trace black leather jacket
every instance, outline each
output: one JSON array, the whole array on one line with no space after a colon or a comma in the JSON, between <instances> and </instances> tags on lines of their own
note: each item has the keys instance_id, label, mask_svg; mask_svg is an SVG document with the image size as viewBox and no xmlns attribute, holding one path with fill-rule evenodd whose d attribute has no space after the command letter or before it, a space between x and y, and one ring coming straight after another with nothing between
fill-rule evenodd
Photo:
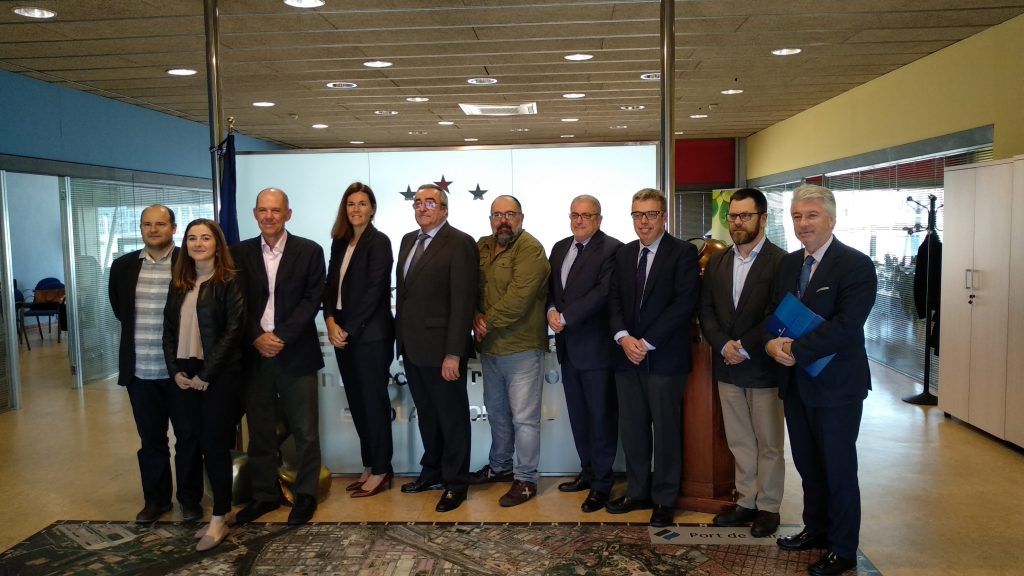
<instances>
[{"instance_id":1,"label":"black leather jacket","mask_svg":"<svg viewBox=\"0 0 1024 576\"><path fill-rule=\"evenodd\" d=\"M196 308L201 341L204 355L204 366L197 375L209 384L223 374L241 371L241 342L245 310L241 287L237 277L225 283L219 283L209 280L200 285ZM170 377L182 370L177 366L177 354L181 308L186 294L170 289L164 311L163 350Z\"/></svg>"}]
</instances>

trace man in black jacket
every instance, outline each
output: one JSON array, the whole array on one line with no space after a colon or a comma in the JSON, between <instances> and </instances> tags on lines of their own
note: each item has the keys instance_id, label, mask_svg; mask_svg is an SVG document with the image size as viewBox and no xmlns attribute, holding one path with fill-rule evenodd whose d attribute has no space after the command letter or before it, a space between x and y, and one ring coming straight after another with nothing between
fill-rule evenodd
<instances>
[{"instance_id":1,"label":"man in black jacket","mask_svg":"<svg viewBox=\"0 0 1024 576\"><path fill-rule=\"evenodd\" d=\"M289 524L297 525L309 522L316 510L321 459L319 436L317 371L324 366L315 320L320 308L325 282L324 250L316 242L287 233L285 224L292 216L286 193L276 188L266 188L258 194L253 213L261 232L260 236L240 242L231 249L245 287L246 317L242 337L246 387L245 400L249 437L248 453L253 500L235 516L236 524L248 523L279 507L277 476L279 453L276 431L277 413L283 416L295 441L297 472L293 488L295 504L288 518Z\"/></svg>"},{"instance_id":2,"label":"man in black jacket","mask_svg":"<svg viewBox=\"0 0 1024 576\"><path fill-rule=\"evenodd\" d=\"M143 210L140 220L141 233L145 248L121 256L112 263L109 276L108 293L113 312L121 324L118 384L127 387L141 444L138 457L146 506L136 516L136 523L152 523L171 509L172 483L167 431L169 421L173 426L175 437L175 466L178 488L177 495L184 521L200 520L203 512L200 502L203 496L201 458L197 422L188 405L189 395L172 382L164 361L162 346L163 312L171 276L171 268L178 255L173 239L176 228L173 210L158 203Z\"/></svg>"}]
</instances>

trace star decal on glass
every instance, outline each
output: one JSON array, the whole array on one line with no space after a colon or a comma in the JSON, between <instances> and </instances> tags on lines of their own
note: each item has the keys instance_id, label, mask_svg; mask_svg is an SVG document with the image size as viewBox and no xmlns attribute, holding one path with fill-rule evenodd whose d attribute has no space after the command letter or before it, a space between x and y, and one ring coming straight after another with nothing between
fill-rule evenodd
<instances>
[{"instance_id":1,"label":"star decal on glass","mask_svg":"<svg viewBox=\"0 0 1024 576\"><path fill-rule=\"evenodd\" d=\"M449 186L455 181L446 181L445 177L442 173L442 180L433 182L434 184L438 186L441 191L442 189L445 193L449 193Z\"/></svg>"},{"instance_id":2,"label":"star decal on glass","mask_svg":"<svg viewBox=\"0 0 1024 576\"><path fill-rule=\"evenodd\" d=\"M480 188L479 183L477 183L476 188L468 191L473 195L473 200L484 200L483 195L489 190L484 190Z\"/></svg>"},{"instance_id":3,"label":"star decal on glass","mask_svg":"<svg viewBox=\"0 0 1024 576\"><path fill-rule=\"evenodd\" d=\"M405 200L409 201L413 200L415 196L415 192L411 190L411 186L407 185L407 189L403 192L398 192L403 196Z\"/></svg>"}]
</instances>

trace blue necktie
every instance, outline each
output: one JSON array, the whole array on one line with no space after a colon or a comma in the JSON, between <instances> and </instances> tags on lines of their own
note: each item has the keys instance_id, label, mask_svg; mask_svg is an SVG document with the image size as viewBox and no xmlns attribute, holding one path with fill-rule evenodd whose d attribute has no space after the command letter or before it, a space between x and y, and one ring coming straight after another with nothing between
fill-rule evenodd
<instances>
[{"instance_id":1,"label":"blue necktie","mask_svg":"<svg viewBox=\"0 0 1024 576\"><path fill-rule=\"evenodd\" d=\"M802 298L810 279L813 265L815 262L814 256L808 255L804 260L799 279L797 298Z\"/></svg>"},{"instance_id":2,"label":"blue necktie","mask_svg":"<svg viewBox=\"0 0 1024 576\"><path fill-rule=\"evenodd\" d=\"M641 307L646 282L648 255L651 251L645 246L641 252L640 258L638 264L636 274L635 316L639 316L639 312Z\"/></svg>"},{"instance_id":3,"label":"blue necktie","mask_svg":"<svg viewBox=\"0 0 1024 576\"><path fill-rule=\"evenodd\" d=\"M564 277L562 279L562 284L563 288L566 286L568 279L571 275L572 271L579 260L585 247L583 243L575 243L576 251L575 255L573 259L565 273Z\"/></svg>"}]
</instances>

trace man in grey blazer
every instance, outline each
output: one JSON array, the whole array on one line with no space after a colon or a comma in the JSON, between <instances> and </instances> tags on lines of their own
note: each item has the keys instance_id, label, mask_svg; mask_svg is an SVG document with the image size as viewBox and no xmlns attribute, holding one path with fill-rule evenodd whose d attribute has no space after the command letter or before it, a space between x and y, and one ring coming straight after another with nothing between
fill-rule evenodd
<instances>
[{"instance_id":1,"label":"man in grey blazer","mask_svg":"<svg viewBox=\"0 0 1024 576\"><path fill-rule=\"evenodd\" d=\"M779 525L779 510L783 494L785 472L783 406L778 394L775 363L764 352L765 335L764 324L771 299L772 281L785 252L765 238L767 199L758 189L745 188L735 192L730 200L728 216L730 235L734 243L732 248L711 257L704 272L699 316L702 331L714 351L715 370L728 445L735 459L735 482L738 498L736 507L715 516L714 525L731 527L752 524L751 534L757 538L772 535Z\"/></svg>"},{"instance_id":2,"label":"man in grey blazer","mask_svg":"<svg viewBox=\"0 0 1024 576\"><path fill-rule=\"evenodd\" d=\"M470 444L471 434L467 385L467 362L473 351L471 332L478 291L478 261L476 243L470 236L448 224L448 198L444 191L432 184L419 187L414 198L413 207L419 229L405 235L401 242L396 266L397 292L396 336L398 353L402 356L406 375L417 410L419 429L424 447L421 472L417 480L402 485L402 493L414 493L441 488L442 482L445 490L435 508L439 513L457 509L466 498L469 479Z\"/></svg>"}]
</instances>

